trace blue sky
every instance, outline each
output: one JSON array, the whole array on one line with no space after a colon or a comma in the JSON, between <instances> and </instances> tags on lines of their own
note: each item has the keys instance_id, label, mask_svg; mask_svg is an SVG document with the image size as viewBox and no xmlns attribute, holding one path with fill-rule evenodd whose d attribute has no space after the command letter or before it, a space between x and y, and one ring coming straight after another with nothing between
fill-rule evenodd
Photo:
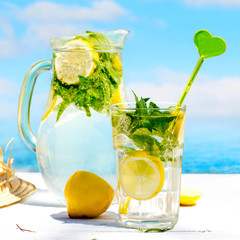
<instances>
[{"instance_id":1,"label":"blue sky","mask_svg":"<svg viewBox=\"0 0 240 240\"><path fill-rule=\"evenodd\" d=\"M236 109L239 98L236 90L240 90L239 78L240 74L240 61L239 54L240 50L238 24L240 20L240 1L219 0L205 1L177 0L163 1L115 1L97 0L94 1L0 1L0 45L1 49L0 56L0 77L2 85L6 88L12 88L13 92L0 94L1 105L12 104L11 108L16 108L17 96L25 73L30 65L39 59L51 58L51 50L48 42L49 38L69 34L76 34L81 33L88 29L95 31L103 31L123 28L131 31L126 43L123 55L124 74L127 91L132 88L141 95L149 95L160 100L172 100L177 101L198 59L198 53L193 42L193 34L200 29L208 29L212 34L223 37L227 43L227 50L225 54L219 57L206 60L197 79L186 101L188 105L198 110L190 112L192 116L199 117L197 113L206 103L211 102L207 110L208 116L224 116L224 113L220 111L222 106L228 107L227 115L240 116L240 110ZM37 101L43 100L40 95L48 89L47 80L41 80L45 82L37 88L34 95ZM205 100L200 103L198 98L204 95ZM140 91L147 84L144 92ZM14 117L9 112L9 117ZM7 110L8 106L2 108ZM1 119L8 117L2 116Z\"/></svg>"},{"instance_id":2,"label":"blue sky","mask_svg":"<svg viewBox=\"0 0 240 240\"><path fill-rule=\"evenodd\" d=\"M218 57L206 60L186 100L189 118L206 120L211 118L223 120L228 119L239 121L240 117L240 110L239 106L240 98L240 33L239 29L240 15L240 0L141 0L137 1L119 0L107 0L81 1L77 0L35 1L4 1L0 0L0 107L1 111L0 118L0 133L5 133L6 138L10 138L16 131L18 97L25 73L32 64L38 60L52 58L52 53L48 42L49 38L65 35L82 33L86 30L101 31L120 29L130 30L123 53L124 79L129 99L133 99L130 93L131 88L139 95L165 101L178 101L181 94L198 60L199 56L193 41L194 33L200 29L207 29L215 36L222 36L227 42L227 52ZM32 123L36 131L44 110L51 77L50 73L42 73L35 87L32 106ZM9 136L5 132L9 128Z\"/></svg>"}]
</instances>

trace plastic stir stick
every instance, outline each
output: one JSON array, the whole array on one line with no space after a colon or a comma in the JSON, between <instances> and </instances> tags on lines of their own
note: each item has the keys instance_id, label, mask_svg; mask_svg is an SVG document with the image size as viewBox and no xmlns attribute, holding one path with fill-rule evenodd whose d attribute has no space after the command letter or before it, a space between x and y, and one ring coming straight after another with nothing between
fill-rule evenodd
<instances>
[{"instance_id":1,"label":"plastic stir stick","mask_svg":"<svg viewBox=\"0 0 240 240\"><path fill-rule=\"evenodd\" d=\"M200 58L191 76L183 93L177 105L177 107L181 107L182 104L186 96L189 91L191 86L205 59L211 57L218 56L224 53L226 49L226 44L225 40L219 37L213 37L209 31L205 30L200 30L194 34L194 42L198 50L200 57Z\"/></svg>"}]
</instances>

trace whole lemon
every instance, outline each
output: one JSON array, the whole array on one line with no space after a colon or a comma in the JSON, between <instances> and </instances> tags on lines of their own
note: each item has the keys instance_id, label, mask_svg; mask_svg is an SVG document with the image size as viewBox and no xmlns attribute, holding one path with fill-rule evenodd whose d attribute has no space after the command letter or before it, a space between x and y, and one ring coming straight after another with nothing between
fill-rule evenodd
<instances>
[{"instance_id":1,"label":"whole lemon","mask_svg":"<svg viewBox=\"0 0 240 240\"><path fill-rule=\"evenodd\" d=\"M69 217L73 218L77 218L88 217L93 218L98 216L106 211L110 205L113 199L114 195L114 191L110 185L103 179L97 175L93 173L85 171L77 171L70 177L66 184L64 193Z\"/></svg>"}]
</instances>

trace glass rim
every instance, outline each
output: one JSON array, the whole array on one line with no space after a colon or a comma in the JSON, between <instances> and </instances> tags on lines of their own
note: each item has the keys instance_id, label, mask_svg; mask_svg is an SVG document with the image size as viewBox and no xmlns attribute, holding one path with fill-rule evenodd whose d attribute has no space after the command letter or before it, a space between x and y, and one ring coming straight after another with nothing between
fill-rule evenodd
<instances>
[{"instance_id":1,"label":"glass rim","mask_svg":"<svg viewBox=\"0 0 240 240\"><path fill-rule=\"evenodd\" d=\"M160 104L166 104L170 106L168 107L161 107L157 106L160 108L149 108L148 106L147 110L154 110L158 109L163 110L175 110L179 109L180 110L186 110L186 105L184 104L182 104L182 106L177 107L177 103L175 102L168 102L158 101L153 102L157 105ZM136 104L136 102L123 102L121 103L116 103L111 105L110 108L112 110L130 110L143 109L147 109L145 108L128 107L126 107L118 106L121 105L132 104Z\"/></svg>"}]
</instances>

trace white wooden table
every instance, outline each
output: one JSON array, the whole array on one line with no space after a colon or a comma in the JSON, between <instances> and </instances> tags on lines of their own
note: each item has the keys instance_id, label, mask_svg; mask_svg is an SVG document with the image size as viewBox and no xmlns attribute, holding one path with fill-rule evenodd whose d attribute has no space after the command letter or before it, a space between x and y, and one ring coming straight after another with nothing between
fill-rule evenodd
<instances>
[{"instance_id":1,"label":"white wooden table","mask_svg":"<svg viewBox=\"0 0 240 240\"><path fill-rule=\"evenodd\" d=\"M168 239L174 239L195 240L202 239L231 240L233 239L240 240L240 174L231 175L185 174L182 177L182 187L196 187L202 190L203 195L196 206L190 207L181 207L179 221L173 230L162 233L144 233L137 230L121 227L118 222L117 213L117 206L111 206L107 212L97 219L72 219L68 218L66 208L57 203L52 196L48 192L42 179L39 173L17 173L18 176L35 184L38 190L31 196L19 203L5 208L0 208L0 240L13 239L39 239L43 240L54 239L61 239L68 240L75 239L88 240L95 239L100 240L131 239ZM24 232L17 228L16 223L22 228L35 231L36 232Z\"/></svg>"}]
</instances>

